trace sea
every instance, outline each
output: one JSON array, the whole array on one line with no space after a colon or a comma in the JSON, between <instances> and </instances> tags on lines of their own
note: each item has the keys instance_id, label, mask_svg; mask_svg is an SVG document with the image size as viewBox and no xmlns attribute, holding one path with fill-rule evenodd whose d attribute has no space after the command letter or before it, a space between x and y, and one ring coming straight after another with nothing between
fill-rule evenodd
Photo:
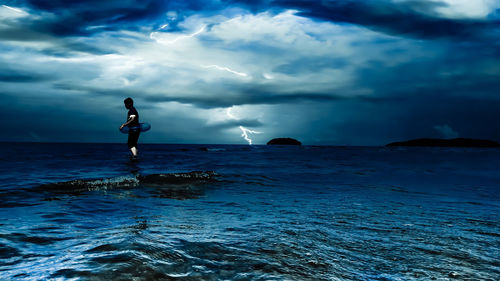
<instances>
[{"instance_id":1,"label":"sea","mask_svg":"<svg viewBox=\"0 0 500 281\"><path fill-rule=\"evenodd\" d=\"M0 280L500 280L500 148L478 148L382 147L151 144L139 144L140 156L137 160L130 159L126 144L50 143L1 143L0 159ZM193 171L214 172L214 179L207 181L194 181L180 186L167 182L162 185L125 185L139 177L158 174L179 174ZM101 183L82 190L74 190L67 182L76 180L86 183ZM179 193L182 188L197 192ZM46 187L58 183L58 190Z\"/></svg>"}]
</instances>

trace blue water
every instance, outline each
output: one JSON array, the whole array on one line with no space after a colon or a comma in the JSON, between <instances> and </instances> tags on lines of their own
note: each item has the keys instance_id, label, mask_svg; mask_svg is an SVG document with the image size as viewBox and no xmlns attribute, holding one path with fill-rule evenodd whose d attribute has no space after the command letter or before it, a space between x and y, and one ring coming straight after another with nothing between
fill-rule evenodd
<instances>
[{"instance_id":1,"label":"blue water","mask_svg":"<svg viewBox=\"0 0 500 281\"><path fill-rule=\"evenodd\" d=\"M0 161L0 280L333 280L500 280L500 149L347 147L293 147L218 145L141 145L140 161L130 161L125 144L2 144ZM191 171L216 171L218 180L198 186L200 194L189 198L172 197L161 188L141 186L130 188L104 188L82 192L54 192L43 189L43 184L94 178L130 179L139 174L172 173Z\"/></svg>"}]
</instances>

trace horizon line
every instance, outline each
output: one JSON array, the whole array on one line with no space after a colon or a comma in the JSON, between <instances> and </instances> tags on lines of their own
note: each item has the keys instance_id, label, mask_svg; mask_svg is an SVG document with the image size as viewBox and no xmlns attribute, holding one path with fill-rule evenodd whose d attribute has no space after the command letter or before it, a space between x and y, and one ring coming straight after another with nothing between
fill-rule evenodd
<instances>
[{"instance_id":1,"label":"horizon line","mask_svg":"<svg viewBox=\"0 0 500 281\"><path fill-rule=\"evenodd\" d=\"M67 141L1 141L0 139L0 143L12 143L35 144L121 144L126 145L126 143L120 142L89 142ZM268 144L248 144L226 143L139 143L142 145L220 145L255 146L268 146ZM354 145L332 144L302 144L300 145L282 145L285 146L326 146L347 147L383 147L386 145ZM275 144L270 146L276 146Z\"/></svg>"}]
</instances>

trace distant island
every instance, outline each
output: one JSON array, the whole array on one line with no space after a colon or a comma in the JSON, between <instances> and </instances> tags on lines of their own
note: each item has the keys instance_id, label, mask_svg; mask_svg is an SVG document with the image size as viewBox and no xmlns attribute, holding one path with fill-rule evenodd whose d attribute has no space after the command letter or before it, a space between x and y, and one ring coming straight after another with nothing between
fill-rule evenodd
<instances>
[{"instance_id":1,"label":"distant island","mask_svg":"<svg viewBox=\"0 0 500 281\"><path fill-rule=\"evenodd\" d=\"M500 143L494 141L488 140L471 139L465 138L445 139L441 139L424 138L420 139L417 139L399 142L395 142L385 145L390 147L399 146L412 146L435 147L500 147Z\"/></svg>"},{"instance_id":2,"label":"distant island","mask_svg":"<svg viewBox=\"0 0 500 281\"><path fill-rule=\"evenodd\" d=\"M301 145L301 142L295 139L291 138L275 138L266 143L268 144L266 145Z\"/></svg>"}]
</instances>

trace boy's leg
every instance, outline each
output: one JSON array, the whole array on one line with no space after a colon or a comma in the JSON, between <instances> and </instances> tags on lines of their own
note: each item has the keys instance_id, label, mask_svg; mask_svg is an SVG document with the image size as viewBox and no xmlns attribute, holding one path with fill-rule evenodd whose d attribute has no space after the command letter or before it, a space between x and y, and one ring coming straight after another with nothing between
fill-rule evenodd
<instances>
[{"instance_id":1,"label":"boy's leg","mask_svg":"<svg viewBox=\"0 0 500 281\"><path fill-rule=\"evenodd\" d=\"M133 156L137 156L138 153L137 144L140 132L131 131L129 132L128 141L128 147L129 147L131 151Z\"/></svg>"}]
</instances>

